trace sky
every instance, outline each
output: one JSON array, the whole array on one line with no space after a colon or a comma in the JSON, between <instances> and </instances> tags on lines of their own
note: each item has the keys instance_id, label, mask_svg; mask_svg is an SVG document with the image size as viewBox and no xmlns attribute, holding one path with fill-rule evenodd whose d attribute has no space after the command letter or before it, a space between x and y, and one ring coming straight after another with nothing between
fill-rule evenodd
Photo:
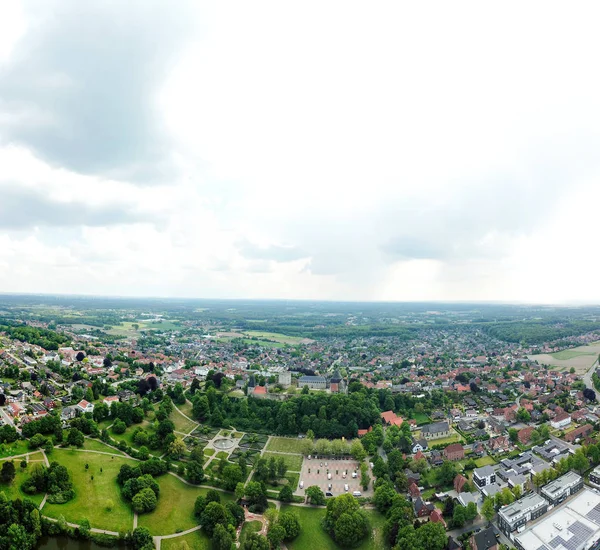
<instances>
[{"instance_id":1,"label":"sky","mask_svg":"<svg viewBox=\"0 0 600 550\"><path fill-rule=\"evenodd\" d=\"M600 303L599 267L600 133L598 2L471 2L237 1L216 2L143 0L90 2L75 0L15 0L0 3L0 292L64 293L135 296L419 301L462 300L544 303Z\"/></svg>"}]
</instances>

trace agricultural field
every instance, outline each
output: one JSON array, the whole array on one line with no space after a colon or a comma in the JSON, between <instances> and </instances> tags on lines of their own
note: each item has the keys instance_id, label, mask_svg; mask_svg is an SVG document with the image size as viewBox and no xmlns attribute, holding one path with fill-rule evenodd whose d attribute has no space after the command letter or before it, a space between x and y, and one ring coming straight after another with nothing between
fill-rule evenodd
<instances>
[{"instance_id":1,"label":"agricultural field","mask_svg":"<svg viewBox=\"0 0 600 550\"><path fill-rule=\"evenodd\" d=\"M293 438L277 437L272 437L269 441L266 448L267 451L290 453L302 454L304 446L304 440L300 439Z\"/></svg>"},{"instance_id":2,"label":"agricultural field","mask_svg":"<svg viewBox=\"0 0 600 550\"><path fill-rule=\"evenodd\" d=\"M283 344L288 344L293 346L301 344L309 344L313 342L313 340L306 338L290 336L272 332L254 331L247 331L243 333L243 334L248 336L266 340L271 340Z\"/></svg>"},{"instance_id":3,"label":"agricultural field","mask_svg":"<svg viewBox=\"0 0 600 550\"><path fill-rule=\"evenodd\" d=\"M129 504L121 496L119 487L116 481L116 477L122 464L135 465L135 461L129 459L104 455L97 453L87 453L73 450L55 449L52 454L52 460L64 465L71 472L76 494L75 498L64 504L46 504L43 510L44 515L55 518L63 515L68 522L80 523L84 519L88 519L92 527L114 531L124 531L132 529L133 521L133 512ZM88 463L88 470L84 468Z\"/></svg>"},{"instance_id":4,"label":"agricultural field","mask_svg":"<svg viewBox=\"0 0 600 550\"><path fill-rule=\"evenodd\" d=\"M297 514L300 520L301 528L300 535L292 541L286 542L286 546L291 550L313 550L317 548L327 550L338 550L342 547L335 543L326 531L322 528L321 523L325 515L325 508L319 508L301 507L290 505L282 505L281 511L291 511ZM373 510L365 510L370 520L373 531L372 537L356 547L360 550L378 550L386 547L384 540L383 528L385 523L385 517Z\"/></svg>"},{"instance_id":5,"label":"agricultural field","mask_svg":"<svg viewBox=\"0 0 600 550\"><path fill-rule=\"evenodd\" d=\"M538 363L552 366L560 368L561 370L575 368L577 374L584 374L594 364L600 353L600 342L595 342L590 344L573 348L550 354L528 355L529 358L538 362Z\"/></svg>"},{"instance_id":6,"label":"agricultural field","mask_svg":"<svg viewBox=\"0 0 600 550\"><path fill-rule=\"evenodd\" d=\"M198 525L197 520L194 516L194 506L196 498L207 493L208 489L187 485L173 475L167 474L157 478L160 488L160 494L157 507L153 512L146 514L141 514L138 519L138 526L148 528L152 535L165 535L187 530ZM220 492L222 502L232 500L234 496L228 493Z\"/></svg>"}]
</instances>

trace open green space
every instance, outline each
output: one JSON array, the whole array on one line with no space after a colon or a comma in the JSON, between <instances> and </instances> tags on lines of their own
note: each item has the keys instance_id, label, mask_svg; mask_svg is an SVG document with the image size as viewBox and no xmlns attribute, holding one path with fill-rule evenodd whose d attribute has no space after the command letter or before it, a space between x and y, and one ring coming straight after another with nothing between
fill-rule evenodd
<instances>
[{"instance_id":1,"label":"open green space","mask_svg":"<svg viewBox=\"0 0 600 550\"><path fill-rule=\"evenodd\" d=\"M22 440L18 440L14 442L9 444L0 444L0 458L4 458L27 453L29 450L28 446L27 441Z\"/></svg>"},{"instance_id":2,"label":"open green space","mask_svg":"<svg viewBox=\"0 0 600 550\"><path fill-rule=\"evenodd\" d=\"M212 547L210 539L201 529L185 535L169 539L162 539L161 544L161 550L180 550L185 547L184 542L186 543L189 550L210 550Z\"/></svg>"},{"instance_id":3,"label":"open green space","mask_svg":"<svg viewBox=\"0 0 600 550\"><path fill-rule=\"evenodd\" d=\"M138 517L138 526L148 528L152 535L165 535L187 530L199 524L194 516L194 506L196 498L200 495L205 495L209 489L192 486L184 483L173 475L167 474L156 479L160 486L160 494L157 507L154 511L148 514L143 514ZM228 493L220 492L222 501L233 500L233 495Z\"/></svg>"},{"instance_id":4,"label":"open green space","mask_svg":"<svg viewBox=\"0 0 600 550\"><path fill-rule=\"evenodd\" d=\"M431 421L429 417L425 414L423 413L419 413L415 412L413 416L414 420L416 420L417 424L417 425L421 425L429 423Z\"/></svg>"},{"instance_id":5,"label":"open green space","mask_svg":"<svg viewBox=\"0 0 600 550\"><path fill-rule=\"evenodd\" d=\"M64 504L46 504L43 510L44 514L50 517L57 518L62 514L68 522L79 523L84 519L88 519L92 527L114 531L122 531L131 530L133 525L133 512L129 504L121 497L120 490L116 478L122 464L136 465L135 461L129 459L89 452L87 453L64 449L55 449L52 454L52 460L64 465L71 473L76 494L75 498ZM112 510L107 509L112 502ZM88 463L88 470L84 467Z\"/></svg>"},{"instance_id":6,"label":"open green space","mask_svg":"<svg viewBox=\"0 0 600 550\"><path fill-rule=\"evenodd\" d=\"M266 449L268 451L290 453L302 454L303 449L304 445L304 440L300 439L279 437L274 437L269 440Z\"/></svg>"},{"instance_id":7,"label":"open green space","mask_svg":"<svg viewBox=\"0 0 600 550\"><path fill-rule=\"evenodd\" d=\"M109 446L105 444L101 441L96 439L86 437L84 443L83 449L93 451L115 454L119 455L124 456L124 453L117 449ZM49 455L49 460L51 460L51 455Z\"/></svg>"},{"instance_id":8,"label":"open green space","mask_svg":"<svg viewBox=\"0 0 600 550\"><path fill-rule=\"evenodd\" d=\"M188 419L176 409L174 408L168 419L174 422L175 427L175 431L181 432L187 434L194 430L198 425L197 423Z\"/></svg>"},{"instance_id":9,"label":"open green space","mask_svg":"<svg viewBox=\"0 0 600 550\"><path fill-rule=\"evenodd\" d=\"M289 471L298 472L301 470L303 459L302 455L295 455L283 454L271 452L265 452L263 455L264 458L269 459L272 457L276 459L283 458Z\"/></svg>"},{"instance_id":10,"label":"open green space","mask_svg":"<svg viewBox=\"0 0 600 550\"><path fill-rule=\"evenodd\" d=\"M190 418L193 418L193 407L192 403L188 400L186 400L186 403L182 405L177 404L177 408L185 415Z\"/></svg>"},{"instance_id":11,"label":"open green space","mask_svg":"<svg viewBox=\"0 0 600 550\"><path fill-rule=\"evenodd\" d=\"M115 434L111 427L109 433L110 437L117 442L123 441L133 448L139 449L141 447L133 442L133 434L136 428L141 428L150 434L154 433L153 422L146 419L144 421L138 424L133 424L127 428L125 432L121 434ZM151 455L156 456L162 456L163 451L159 449L149 450Z\"/></svg>"},{"instance_id":12,"label":"open green space","mask_svg":"<svg viewBox=\"0 0 600 550\"><path fill-rule=\"evenodd\" d=\"M44 494L30 495L23 492L20 487L23 482L30 477L32 469L37 465L43 465L43 458L41 453L35 453L35 455L30 455L34 462L28 464L27 468L23 469L20 466L21 459L15 459L14 462L16 473L14 480L10 483L0 482L0 492L3 492L9 500L13 500L17 498L30 500L39 506L43 498Z\"/></svg>"},{"instance_id":13,"label":"open green space","mask_svg":"<svg viewBox=\"0 0 600 550\"><path fill-rule=\"evenodd\" d=\"M583 349L576 348L574 349L568 349L557 352L550 354L554 359L560 360L567 360L582 356L593 356L598 354L593 351L586 351Z\"/></svg>"},{"instance_id":14,"label":"open green space","mask_svg":"<svg viewBox=\"0 0 600 550\"><path fill-rule=\"evenodd\" d=\"M487 455L486 456L479 458L475 460L477 467L482 467L488 465L493 465L497 463L495 461L491 456Z\"/></svg>"},{"instance_id":15,"label":"open green space","mask_svg":"<svg viewBox=\"0 0 600 550\"><path fill-rule=\"evenodd\" d=\"M341 548L329 535L322 527L321 523L325 515L325 508L319 508L301 507L290 505L282 505L281 510L294 512L298 515L301 525L301 531L299 536L292 541L286 542L286 546L291 550L312 550L316 549L333 550L337 550ZM386 547L384 539L383 528L385 521L385 517L373 510L365 510L369 518L373 532L371 537L358 546L357 548L361 550L379 550Z\"/></svg>"},{"instance_id":16,"label":"open green space","mask_svg":"<svg viewBox=\"0 0 600 550\"><path fill-rule=\"evenodd\" d=\"M259 532L262 527L262 523L259 521L248 521L243 524L240 535L239 540L242 546L246 538L249 534Z\"/></svg>"},{"instance_id":17,"label":"open green space","mask_svg":"<svg viewBox=\"0 0 600 550\"><path fill-rule=\"evenodd\" d=\"M430 448L439 445L447 445L458 442L462 442L462 439L460 435L455 433L446 438L430 440L428 444Z\"/></svg>"}]
</instances>

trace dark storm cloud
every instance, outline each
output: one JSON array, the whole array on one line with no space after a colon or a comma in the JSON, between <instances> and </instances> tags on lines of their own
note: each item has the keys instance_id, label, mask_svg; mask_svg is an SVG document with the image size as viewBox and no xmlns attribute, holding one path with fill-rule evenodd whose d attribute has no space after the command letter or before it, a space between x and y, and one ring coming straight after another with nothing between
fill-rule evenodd
<instances>
[{"instance_id":1,"label":"dark storm cloud","mask_svg":"<svg viewBox=\"0 0 600 550\"><path fill-rule=\"evenodd\" d=\"M169 145L155 111L155 95L177 53L189 35L187 2L170 3L149 0L88 2L79 0L43 0L25 2L29 27L27 33L18 43L8 64L0 69L0 105L19 123L3 128L1 135L4 141L25 145L48 162L79 172L131 178L139 181L164 180L173 172L169 157Z\"/></svg>"},{"instance_id":2,"label":"dark storm cloud","mask_svg":"<svg viewBox=\"0 0 600 550\"><path fill-rule=\"evenodd\" d=\"M0 229L26 229L36 226L64 227L85 225L90 226L106 226L120 224L134 223L147 220L137 214L119 205L95 207L77 202L62 202L51 199L39 192L27 189L21 189L16 186L10 187L0 187Z\"/></svg>"},{"instance_id":3,"label":"dark storm cloud","mask_svg":"<svg viewBox=\"0 0 600 550\"><path fill-rule=\"evenodd\" d=\"M256 245L247 241L238 243L238 249L243 256L249 259L260 260L270 260L278 262L288 262L297 260L308 256L305 252L295 247L288 247L273 245L266 247L259 247Z\"/></svg>"}]
</instances>

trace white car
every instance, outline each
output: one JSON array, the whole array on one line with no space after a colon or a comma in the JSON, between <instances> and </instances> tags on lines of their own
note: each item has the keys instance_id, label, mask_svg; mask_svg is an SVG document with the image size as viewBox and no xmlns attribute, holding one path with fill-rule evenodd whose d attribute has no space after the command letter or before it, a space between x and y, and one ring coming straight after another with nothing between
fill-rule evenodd
<instances>
[{"instance_id":1,"label":"white car","mask_svg":"<svg viewBox=\"0 0 600 550\"><path fill-rule=\"evenodd\" d=\"M355 472L352 473L352 478L357 478L357 473Z\"/></svg>"},{"instance_id":2,"label":"white car","mask_svg":"<svg viewBox=\"0 0 600 550\"><path fill-rule=\"evenodd\" d=\"M332 477L331 473L328 473L327 475L327 479L330 480L332 479Z\"/></svg>"},{"instance_id":3,"label":"white car","mask_svg":"<svg viewBox=\"0 0 600 550\"><path fill-rule=\"evenodd\" d=\"M302 489L303 489L304 485L304 482L302 481L300 481L299 488Z\"/></svg>"},{"instance_id":4,"label":"white car","mask_svg":"<svg viewBox=\"0 0 600 550\"><path fill-rule=\"evenodd\" d=\"M348 484L345 484L344 487L344 489L346 492L349 491L349 487Z\"/></svg>"},{"instance_id":5,"label":"white car","mask_svg":"<svg viewBox=\"0 0 600 550\"><path fill-rule=\"evenodd\" d=\"M353 494L354 497L361 497L361 492L359 491L354 491Z\"/></svg>"},{"instance_id":6,"label":"white car","mask_svg":"<svg viewBox=\"0 0 600 550\"><path fill-rule=\"evenodd\" d=\"M344 480L346 477L346 472L343 472L342 476Z\"/></svg>"}]
</instances>

